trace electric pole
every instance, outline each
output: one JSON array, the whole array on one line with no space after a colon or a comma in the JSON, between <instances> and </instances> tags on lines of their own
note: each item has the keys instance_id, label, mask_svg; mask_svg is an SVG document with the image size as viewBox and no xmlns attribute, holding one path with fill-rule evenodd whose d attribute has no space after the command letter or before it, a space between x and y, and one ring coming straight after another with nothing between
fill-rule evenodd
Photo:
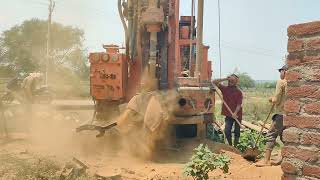
<instances>
[{"instance_id":1,"label":"electric pole","mask_svg":"<svg viewBox=\"0 0 320 180\"><path fill-rule=\"evenodd\" d=\"M49 0L49 5L48 10L49 14L48 15L48 21L47 38L47 47L46 58L46 62L45 79L45 84L48 85L48 76L49 64L51 59L50 50L51 46L50 48L51 38L51 24L52 14L55 6L55 2L53 0Z\"/></svg>"}]
</instances>

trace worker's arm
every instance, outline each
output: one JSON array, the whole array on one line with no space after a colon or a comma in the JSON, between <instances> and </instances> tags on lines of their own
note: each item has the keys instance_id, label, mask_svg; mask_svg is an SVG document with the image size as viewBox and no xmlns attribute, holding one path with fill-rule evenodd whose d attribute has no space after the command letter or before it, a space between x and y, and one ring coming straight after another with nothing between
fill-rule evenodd
<instances>
[{"instance_id":1,"label":"worker's arm","mask_svg":"<svg viewBox=\"0 0 320 180\"><path fill-rule=\"evenodd\" d=\"M216 79L211 82L218 86L219 84L220 86L220 83L228 80L228 78L224 78L220 79Z\"/></svg>"},{"instance_id":2,"label":"worker's arm","mask_svg":"<svg viewBox=\"0 0 320 180\"><path fill-rule=\"evenodd\" d=\"M269 99L270 102L274 104L278 104L281 99L282 95L283 83L281 80L279 80L276 85L276 90L274 96Z\"/></svg>"},{"instance_id":3,"label":"worker's arm","mask_svg":"<svg viewBox=\"0 0 320 180\"><path fill-rule=\"evenodd\" d=\"M238 116L237 114L239 113L239 112L242 106L243 105L237 105L235 112L233 114L234 118L236 118L237 120Z\"/></svg>"},{"instance_id":4,"label":"worker's arm","mask_svg":"<svg viewBox=\"0 0 320 180\"><path fill-rule=\"evenodd\" d=\"M222 87L223 89L223 84L222 86L221 82L227 81L229 77L228 78L218 79L212 81L213 85L214 84L221 90Z\"/></svg>"},{"instance_id":5,"label":"worker's arm","mask_svg":"<svg viewBox=\"0 0 320 180\"><path fill-rule=\"evenodd\" d=\"M242 107L243 96L241 92L240 92L237 99L236 98L237 104L237 106L233 114L234 117L232 117L238 119L238 114Z\"/></svg>"}]
</instances>

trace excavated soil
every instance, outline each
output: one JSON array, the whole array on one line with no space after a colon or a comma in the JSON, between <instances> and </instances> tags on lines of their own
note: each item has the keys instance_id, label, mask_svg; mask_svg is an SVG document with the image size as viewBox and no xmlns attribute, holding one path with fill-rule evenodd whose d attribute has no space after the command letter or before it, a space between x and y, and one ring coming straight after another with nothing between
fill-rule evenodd
<instances>
[{"instance_id":1,"label":"excavated soil","mask_svg":"<svg viewBox=\"0 0 320 180\"><path fill-rule=\"evenodd\" d=\"M26 140L12 139L6 142L2 139L0 154L0 179L24 179L30 179L26 176L35 176L35 173L31 173L25 170L20 172L22 168L27 168L25 162L30 162L36 172L43 177L48 177L48 179L59 177L62 169L66 163L74 157L79 160L84 164L89 167L88 174L92 177L109 177L112 179L193 179L185 177L182 173L183 167L190 157L191 153L191 149L179 149L179 151L163 150L161 156L157 157L154 161L146 161L133 157L129 154L109 151L110 152L103 152L97 150L95 154L63 154L57 154L50 152L45 152L50 150L40 146L36 147ZM271 180L281 179L282 172L279 166L259 168L255 167L254 164L245 160L237 153L227 150L220 150L231 157L231 164L228 174L223 174L221 170L216 170L210 173L210 177L218 179L252 179ZM47 163L50 165L41 164L41 159L50 159L57 164ZM220 144L210 144L211 149L218 149L225 146ZM17 170L19 170L19 176L14 176ZM198 142L194 142L193 146L198 145ZM97 147L95 144L93 147ZM11 162L17 162L14 164Z\"/></svg>"},{"instance_id":2,"label":"excavated soil","mask_svg":"<svg viewBox=\"0 0 320 180\"><path fill-rule=\"evenodd\" d=\"M231 162L230 169L228 174L223 174L221 170L216 170L210 173L210 179L256 179L271 180L281 179L282 172L280 166L259 168L255 167L253 163L244 160L236 150L225 145L208 141L201 141L194 139L185 139L178 142L177 148L157 147L158 152L151 162L136 157L132 154L130 148L125 150L121 148L123 143L128 144L128 141L122 141L115 131L102 138L95 138L96 132L83 132L79 134L73 130L86 120L80 118L85 116L79 114L75 117L74 113L65 113L39 110L33 116L32 123L24 123L27 121L19 120L14 121L14 116L9 124L10 129L10 138L0 137L0 179L61 179L62 174L66 173L65 168L67 163L75 159L74 163L87 170L85 174L78 173L77 179L186 179L193 179L184 176L182 172L184 164L188 161L192 154L192 150L201 143L207 143L212 151L219 153L225 153L231 157ZM22 130L28 124L27 132ZM69 173L82 171L75 171L70 169Z\"/></svg>"}]
</instances>

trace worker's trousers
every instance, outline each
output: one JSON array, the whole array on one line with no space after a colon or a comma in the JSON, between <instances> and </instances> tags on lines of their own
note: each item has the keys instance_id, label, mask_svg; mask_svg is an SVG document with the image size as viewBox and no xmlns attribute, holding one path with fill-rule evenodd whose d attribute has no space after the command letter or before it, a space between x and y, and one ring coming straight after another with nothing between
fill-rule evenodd
<instances>
[{"instance_id":1,"label":"worker's trousers","mask_svg":"<svg viewBox=\"0 0 320 180\"><path fill-rule=\"evenodd\" d=\"M273 149L276 143L276 140L279 135L282 142L282 134L284 129L283 122L283 115L279 114L275 114L272 118L273 121L271 127L266 136L267 140L266 147L266 149L271 150Z\"/></svg>"},{"instance_id":2,"label":"worker's trousers","mask_svg":"<svg viewBox=\"0 0 320 180\"><path fill-rule=\"evenodd\" d=\"M226 116L225 121L225 135L228 142L228 144L232 146L232 130L233 124L235 124L234 133L234 146L236 147L239 141L240 135L240 126L236 121L236 120L231 117Z\"/></svg>"}]
</instances>

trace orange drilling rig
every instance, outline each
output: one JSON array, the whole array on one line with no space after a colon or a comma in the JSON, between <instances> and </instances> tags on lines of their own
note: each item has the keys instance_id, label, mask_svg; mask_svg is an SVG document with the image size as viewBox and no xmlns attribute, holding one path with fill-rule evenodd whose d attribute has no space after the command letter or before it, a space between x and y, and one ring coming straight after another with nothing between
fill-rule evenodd
<instances>
[{"instance_id":1,"label":"orange drilling rig","mask_svg":"<svg viewBox=\"0 0 320 180\"><path fill-rule=\"evenodd\" d=\"M134 95L138 93L141 85L141 81L146 75L150 79L149 83L157 90L176 90L179 95L177 102L180 108L170 122L175 131L176 137L186 138L189 137L204 137L206 130L206 123L213 122L214 92L210 85L212 74L212 65L208 58L208 52L209 46L203 46L203 18L204 0L198 0L195 7L196 0L192 0L192 11L190 16L180 16L179 11L181 2L177 0L118 0L118 7L119 13L125 34L125 49L115 45L104 45L105 52L98 52L90 53L89 57L90 65L90 85L91 95L95 102L95 119L98 121L107 121L118 113L118 106L129 101ZM197 16L193 15L197 6Z\"/></svg>"}]
</instances>

